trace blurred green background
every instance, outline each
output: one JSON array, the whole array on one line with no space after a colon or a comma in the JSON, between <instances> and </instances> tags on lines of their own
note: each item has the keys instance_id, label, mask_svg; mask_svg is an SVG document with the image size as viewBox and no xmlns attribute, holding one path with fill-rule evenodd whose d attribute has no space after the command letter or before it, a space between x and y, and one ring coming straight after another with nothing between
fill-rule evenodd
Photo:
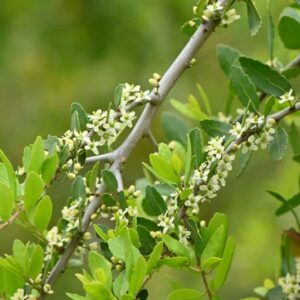
<instances>
[{"instance_id":1,"label":"blurred green background","mask_svg":"<svg viewBox=\"0 0 300 300\"><path fill-rule=\"evenodd\" d=\"M0 146L16 165L20 163L24 146L33 142L37 134L46 137L48 133L60 135L69 127L69 106L74 101L78 101L89 111L107 106L112 97L114 88L120 81L141 84L144 89L148 88L147 80L154 71L162 74L188 40L180 31L180 26L192 16L193 0L109 0L0 0L0 116L2 125L0 129ZM203 207L203 217L207 218L217 211L225 212L229 217L231 233L237 241L237 249L230 275L221 298L232 300L251 295L253 287L260 285L265 277L275 278L279 265L279 254L280 234L283 229L294 224L289 216L276 219L273 213L278 204L265 192L271 188L289 197L297 192L299 169L287 156L281 163L273 163L266 153L255 153L246 173L238 180L232 176L218 198ZM216 60L215 49L218 43L230 44L249 56L266 61L268 57L266 37L267 33L266 21L257 36L250 37L245 17L227 29L218 29L199 53L197 66L185 73L167 99L174 98L185 101L189 93L196 93L195 83L201 83L209 95L215 113L223 109L227 93L227 81ZM128 184L143 174L140 166L136 162L145 160L152 147L147 141L142 141L129 161L126 170L126 180ZM164 300L174 282L169 279L170 271L155 275L150 285L150 299ZM59 291L50 299L66 299L65 291L76 292L80 287L71 270L67 271L60 279L56 287ZM15 225L0 232L0 253L9 253L14 235L26 241L27 235ZM177 280L184 286L201 287L201 278L187 274L175 273ZM280 40L275 38L275 55L286 64L295 54L284 50ZM64 204L66 192L56 186L53 194L58 211ZM276 24L282 8L290 2L286 0L275 1L271 4ZM153 126L153 131L159 140L164 140L158 116ZM265 22L267 1L256 0ZM236 7L241 16L245 16L245 4L239 3ZM160 111L171 109L167 100Z\"/></svg>"}]
</instances>

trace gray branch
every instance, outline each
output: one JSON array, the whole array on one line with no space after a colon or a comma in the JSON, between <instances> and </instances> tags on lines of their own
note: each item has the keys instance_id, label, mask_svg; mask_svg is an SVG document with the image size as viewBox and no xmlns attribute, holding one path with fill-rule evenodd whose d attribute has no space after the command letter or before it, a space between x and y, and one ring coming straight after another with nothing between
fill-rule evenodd
<instances>
[{"instance_id":1,"label":"gray branch","mask_svg":"<svg viewBox=\"0 0 300 300\"><path fill-rule=\"evenodd\" d=\"M149 130L152 122L161 104L184 71L190 66L190 62L197 52L204 44L208 38L215 29L219 22L219 20L211 20L206 23L201 25L166 72L162 78L159 87L151 92L151 103L147 103L140 117L131 132L118 149L111 153L98 156L98 159L94 158L87 159L89 163L97 160L108 161L114 161L110 169L116 176L119 172L122 161L128 157L136 146L139 141ZM52 286L60 274L65 268L68 261L74 252L81 240L82 235L88 228L91 222L91 217L99 208L101 200L101 196L105 191L106 188L104 184L101 184L98 191L97 195L87 207L82 220L81 230L66 247L65 250L52 270L46 282ZM220 0L219 3L225 7L229 0Z\"/></svg>"}]
</instances>

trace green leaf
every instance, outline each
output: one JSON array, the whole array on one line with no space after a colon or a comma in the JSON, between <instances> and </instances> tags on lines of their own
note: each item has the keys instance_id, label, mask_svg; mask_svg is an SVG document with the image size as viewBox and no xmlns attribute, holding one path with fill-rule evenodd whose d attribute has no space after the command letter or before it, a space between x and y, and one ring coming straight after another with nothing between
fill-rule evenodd
<instances>
[{"instance_id":1,"label":"green leaf","mask_svg":"<svg viewBox=\"0 0 300 300\"><path fill-rule=\"evenodd\" d=\"M218 264L219 264L222 259L218 257L211 257L207 259L201 263L201 269L205 271L211 269L211 268L215 268L217 265Z\"/></svg>"},{"instance_id":2,"label":"green leaf","mask_svg":"<svg viewBox=\"0 0 300 300\"><path fill-rule=\"evenodd\" d=\"M28 209L33 205L34 205L39 198L40 198L44 188L44 184L41 178L38 174L34 172L30 172L27 177L24 184L24 205L26 209Z\"/></svg>"},{"instance_id":3,"label":"green leaf","mask_svg":"<svg viewBox=\"0 0 300 300\"><path fill-rule=\"evenodd\" d=\"M91 270L93 277L98 279L99 281L99 270L102 270L101 283L102 283L109 289L111 288L112 282L112 278L111 265L103 256L96 252L92 251L89 255L88 261L90 270Z\"/></svg>"},{"instance_id":4,"label":"green leaf","mask_svg":"<svg viewBox=\"0 0 300 300\"><path fill-rule=\"evenodd\" d=\"M264 115L267 116L271 113L273 107L276 102L276 99L273 95L271 96L266 100L266 104L264 110Z\"/></svg>"},{"instance_id":5,"label":"green leaf","mask_svg":"<svg viewBox=\"0 0 300 300\"><path fill-rule=\"evenodd\" d=\"M162 126L167 137L170 141L174 140L179 142L183 145L185 144L186 140L186 135L188 131L188 128L184 122L175 115L171 113L165 111L162 115L162 120L161 118Z\"/></svg>"},{"instance_id":6,"label":"green leaf","mask_svg":"<svg viewBox=\"0 0 300 300\"><path fill-rule=\"evenodd\" d=\"M142 286L145 278L146 276L146 271L147 265L143 256L141 255L137 261L135 267L134 266L134 271L131 277L129 284L129 293L135 295L138 293Z\"/></svg>"},{"instance_id":7,"label":"green leaf","mask_svg":"<svg viewBox=\"0 0 300 300\"><path fill-rule=\"evenodd\" d=\"M167 208L166 204L164 200L157 190L153 187L149 186L147 186L145 192L145 197L143 200L142 205L144 212L150 216L157 216L164 213L167 209Z\"/></svg>"},{"instance_id":8,"label":"green leaf","mask_svg":"<svg viewBox=\"0 0 300 300\"><path fill-rule=\"evenodd\" d=\"M218 266L216 270L216 274L212 282L213 290L216 291L220 289L223 285L225 282L230 269L234 253L235 247L235 242L232 237L229 237L227 241L224 249L223 258L221 262Z\"/></svg>"},{"instance_id":9,"label":"green leaf","mask_svg":"<svg viewBox=\"0 0 300 300\"><path fill-rule=\"evenodd\" d=\"M139 225L138 225L136 229L138 233L139 241L141 245L139 248L140 252L144 255L149 255L152 251L155 246L155 240L151 237L150 232L146 227Z\"/></svg>"},{"instance_id":10,"label":"green leaf","mask_svg":"<svg viewBox=\"0 0 300 300\"><path fill-rule=\"evenodd\" d=\"M117 192L118 187L118 183L116 178L114 174L111 171L107 170L102 170L102 176L105 183L109 191L113 192Z\"/></svg>"},{"instance_id":11,"label":"green leaf","mask_svg":"<svg viewBox=\"0 0 300 300\"><path fill-rule=\"evenodd\" d=\"M31 255L31 257L29 263L29 269L28 276L30 278L35 278L41 273L43 266L44 258L44 254L43 249L40 245L36 245Z\"/></svg>"},{"instance_id":12,"label":"green leaf","mask_svg":"<svg viewBox=\"0 0 300 300\"><path fill-rule=\"evenodd\" d=\"M103 224L102 226L100 225L94 224L93 227L96 233L103 241L107 242L108 240L108 236L106 232L108 230L104 230L103 228Z\"/></svg>"},{"instance_id":13,"label":"green leaf","mask_svg":"<svg viewBox=\"0 0 300 300\"><path fill-rule=\"evenodd\" d=\"M167 300L203 300L202 294L196 290L190 289L179 289L174 291L168 296Z\"/></svg>"},{"instance_id":14,"label":"green leaf","mask_svg":"<svg viewBox=\"0 0 300 300\"><path fill-rule=\"evenodd\" d=\"M14 198L12 190L6 185L1 182L0 183L0 216L3 221L7 221L10 217L12 213L14 205Z\"/></svg>"},{"instance_id":15,"label":"green leaf","mask_svg":"<svg viewBox=\"0 0 300 300\"><path fill-rule=\"evenodd\" d=\"M294 155L300 154L300 134L294 122L292 122L289 129L289 141L292 147Z\"/></svg>"},{"instance_id":16,"label":"green leaf","mask_svg":"<svg viewBox=\"0 0 300 300\"><path fill-rule=\"evenodd\" d=\"M225 234L225 229L223 225L220 225L215 231L208 241L202 253L201 257L201 261L203 261L203 262L212 257L219 257L221 254L224 244L226 233Z\"/></svg>"},{"instance_id":17,"label":"green leaf","mask_svg":"<svg viewBox=\"0 0 300 300\"><path fill-rule=\"evenodd\" d=\"M229 132L229 131L232 127L231 125L223 122L212 120L205 120L200 122L200 126L208 135L212 137L223 136L223 135L227 137L230 135Z\"/></svg>"},{"instance_id":18,"label":"green leaf","mask_svg":"<svg viewBox=\"0 0 300 300\"><path fill-rule=\"evenodd\" d=\"M148 262L147 260L147 265L146 274L148 274L149 275L152 271L157 265L157 264L160 259L162 252L163 248L163 244L164 243L160 242L154 248L150 256Z\"/></svg>"},{"instance_id":19,"label":"green leaf","mask_svg":"<svg viewBox=\"0 0 300 300\"><path fill-rule=\"evenodd\" d=\"M279 26L278 24L278 29L280 37L286 48L291 49L299 49L300 47L300 42L299 38L300 30L300 10L296 8L290 7L286 7L288 8L285 8L280 17Z\"/></svg>"},{"instance_id":20,"label":"green leaf","mask_svg":"<svg viewBox=\"0 0 300 300\"><path fill-rule=\"evenodd\" d=\"M190 143L191 143L192 156L195 157L195 168L199 167L202 162L203 162L204 158L203 147L201 135L201 132L199 128L195 128L191 130L189 134Z\"/></svg>"},{"instance_id":21,"label":"green leaf","mask_svg":"<svg viewBox=\"0 0 300 300\"><path fill-rule=\"evenodd\" d=\"M13 167L9 160L2 150L0 150L0 158L5 166L6 167L8 178L10 188L11 187L14 200L15 200L17 192L17 180L16 175L14 171Z\"/></svg>"},{"instance_id":22,"label":"green leaf","mask_svg":"<svg viewBox=\"0 0 300 300\"><path fill-rule=\"evenodd\" d=\"M114 94L114 103L115 107L118 107L120 104L122 96L124 85L125 84L119 84L115 87Z\"/></svg>"},{"instance_id":23,"label":"green leaf","mask_svg":"<svg viewBox=\"0 0 300 300\"><path fill-rule=\"evenodd\" d=\"M182 25L181 30L183 33L190 37L193 35L201 23L201 20L198 18L193 18L193 19L188 21Z\"/></svg>"},{"instance_id":24,"label":"green leaf","mask_svg":"<svg viewBox=\"0 0 300 300\"><path fill-rule=\"evenodd\" d=\"M41 170L43 163L45 159L44 144L42 139L39 135L33 145L31 156L28 168L28 172L33 171L37 173L37 174L41 174Z\"/></svg>"},{"instance_id":25,"label":"green leaf","mask_svg":"<svg viewBox=\"0 0 300 300\"><path fill-rule=\"evenodd\" d=\"M175 171L170 163L169 163L164 159L157 154L150 154L149 159L155 175L160 179L163 181L168 182L166 183L176 184L180 182L180 178L179 177L175 172ZM151 167L150 170L152 172Z\"/></svg>"},{"instance_id":26,"label":"green leaf","mask_svg":"<svg viewBox=\"0 0 300 300\"><path fill-rule=\"evenodd\" d=\"M186 257L166 257L162 259L161 258L158 262L158 265L159 267L166 266L173 268L177 268L180 269L188 265L189 263L189 259Z\"/></svg>"},{"instance_id":27,"label":"green leaf","mask_svg":"<svg viewBox=\"0 0 300 300\"><path fill-rule=\"evenodd\" d=\"M35 209L34 216L34 224L37 229L41 232L42 232L47 229L48 226L52 216L52 203L50 197L47 195L48 196L44 196L42 200L40 201Z\"/></svg>"},{"instance_id":28,"label":"green leaf","mask_svg":"<svg viewBox=\"0 0 300 300\"><path fill-rule=\"evenodd\" d=\"M238 62L239 57L240 59L241 54L238 50L230 47L226 45L220 44L217 48L217 56L221 67L227 76L229 76L231 72L231 67Z\"/></svg>"},{"instance_id":29,"label":"green leaf","mask_svg":"<svg viewBox=\"0 0 300 300\"><path fill-rule=\"evenodd\" d=\"M285 155L287 151L288 143L288 137L286 132L283 128L279 127L277 127L274 135L274 139L269 143L268 147L268 151L272 158L273 159L276 161L280 161Z\"/></svg>"},{"instance_id":30,"label":"green leaf","mask_svg":"<svg viewBox=\"0 0 300 300\"><path fill-rule=\"evenodd\" d=\"M50 183L55 174L59 163L59 159L57 154L55 152L53 155L48 157L43 163L42 168L42 177L45 183Z\"/></svg>"},{"instance_id":31,"label":"green leaf","mask_svg":"<svg viewBox=\"0 0 300 300\"><path fill-rule=\"evenodd\" d=\"M250 111L254 111L258 110L260 102L254 85L249 77L242 69L242 68L236 66L232 66L231 71L230 78L232 82L233 89L234 89L239 99L244 107L248 107L250 101L251 105L249 107Z\"/></svg>"},{"instance_id":32,"label":"green leaf","mask_svg":"<svg viewBox=\"0 0 300 300\"><path fill-rule=\"evenodd\" d=\"M256 35L260 28L262 24L262 20L260 15L257 9L253 0L243 0L245 1L247 5L248 21L250 31L251 35L252 36Z\"/></svg>"},{"instance_id":33,"label":"green leaf","mask_svg":"<svg viewBox=\"0 0 300 300\"><path fill-rule=\"evenodd\" d=\"M287 200L285 200L282 196L282 199L284 199L284 203L276 210L275 214L276 216L280 216L294 208L295 208L300 205L300 194L296 194L291 198ZM270 193L275 197L275 193L274 192Z\"/></svg>"},{"instance_id":34,"label":"green leaf","mask_svg":"<svg viewBox=\"0 0 300 300\"><path fill-rule=\"evenodd\" d=\"M267 65L260 62L251 58L241 57L239 60L244 70L248 75L257 88L267 94L274 95L278 97L287 92L289 92L292 87L285 77L284 77L276 71Z\"/></svg>"},{"instance_id":35,"label":"green leaf","mask_svg":"<svg viewBox=\"0 0 300 300\"><path fill-rule=\"evenodd\" d=\"M87 297L72 293L66 293L66 294L70 299L75 300L91 300L91 298Z\"/></svg>"},{"instance_id":36,"label":"green leaf","mask_svg":"<svg viewBox=\"0 0 300 300\"><path fill-rule=\"evenodd\" d=\"M72 184L72 190L71 192L73 199L80 199L80 197L83 202L86 198L86 193L84 181L82 176L77 176L79 177L76 177Z\"/></svg>"},{"instance_id":37,"label":"green leaf","mask_svg":"<svg viewBox=\"0 0 300 300\"><path fill-rule=\"evenodd\" d=\"M241 176L244 172L246 168L247 167L252 155L252 153L253 152L249 151L245 153L241 152L239 153L238 166L237 174L236 176L237 178Z\"/></svg>"},{"instance_id":38,"label":"green leaf","mask_svg":"<svg viewBox=\"0 0 300 300\"><path fill-rule=\"evenodd\" d=\"M71 116L71 119L70 128L73 132L74 131L80 132L81 128L80 130L80 122L79 117L77 111L74 111Z\"/></svg>"},{"instance_id":39,"label":"green leaf","mask_svg":"<svg viewBox=\"0 0 300 300\"><path fill-rule=\"evenodd\" d=\"M196 85L196 86L200 95L200 96L203 101L207 112L210 117L212 114L211 106L210 105L210 101L203 87L199 84Z\"/></svg>"},{"instance_id":40,"label":"green leaf","mask_svg":"<svg viewBox=\"0 0 300 300\"><path fill-rule=\"evenodd\" d=\"M87 114L83 107L78 103L77 102L73 102L71 105L71 114L73 115L75 111L77 114L77 115L79 123L79 131L82 131L86 129L86 124L88 123L88 119Z\"/></svg>"},{"instance_id":41,"label":"green leaf","mask_svg":"<svg viewBox=\"0 0 300 300\"><path fill-rule=\"evenodd\" d=\"M189 252L187 248L177 240L166 234L163 234L161 237L162 240L170 251L174 252L176 255L185 257L189 257Z\"/></svg>"},{"instance_id":42,"label":"green leaf","mask_svg":"<svg viewBox=\"0 0 300 300\"><path fill-rule=\"evenodd\" d=\"M189 136L188 134L187 141L187 149L185 163L185 173L184 171L185 186L187 186L189 182L190 178L193 168L195 158L192 154L192 148L191 141Z\"/></svg>"},{"instance_id":43,"label":"green leaf","mask_svg":"<svg viewBox=\"0 0 300 300\"><path fill-rule=\"evenodd\" d=\"M126 272L124 271L122 271L115 279L113 283L113 291L115 295L119 298L125 294L127 292L129 284L126 276Z\"/></svg>"},{"instance_id":44,"label":"green leaf","mask_svg":"<svg viewBox=\"0 0 300 300\"><path fill-rule=\"evenodd\" d=\"M209 236L212 236L219 227L219 226L223 225L224 227L225 236L227 236L228 226L228 219L226 215L218 212L216 212L210 220L208 226L208 230Z\"/></svg>"},{"instance_id":45,"label":"green leaf","mask_svg":"<svg viewBox=\"0 0 300 300\"><path fill-rule=\"evenodd\" d=\"M87 184L93 194L96 190L96 183L98 176L99 172L100 162L98 161L89 172L87 176Z\"/></svg>"}]
</instances>

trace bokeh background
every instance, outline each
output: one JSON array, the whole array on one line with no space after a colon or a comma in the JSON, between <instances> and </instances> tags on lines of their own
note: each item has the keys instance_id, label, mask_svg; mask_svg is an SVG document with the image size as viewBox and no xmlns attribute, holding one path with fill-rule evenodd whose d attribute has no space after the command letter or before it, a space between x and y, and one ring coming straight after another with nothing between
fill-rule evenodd
<instances>
[{"instance_id":1,"label":"bokeh background","mask_svg":"<svg viewBox=\"0 0 300 300\"><path fill-rule=\"evenodd\" d=\"M17 166L20 162L24 146L33 142L37 135L60 135L69 127L69 108L72 101L78 101L89 111L107 106L112 97L114 87L121 82L140 83L144 89L149 88L147 80L155 70L162 74L188 40L180 31L180 26L192 16L193 0L109 0L0 0L0 146ZM276 219L273 213L278 205L265 191L271 189L289 197L297 192L299 171L296 164L291 161L290 154L280 163L273 163L266 153L255 153L245 174L238 180L232 175L227 186L211 204L203 207L203 218L208 218L216 211L225 212L229 218L231 234L235 237L238 245L234 259L232 271L223 290L221 299L238 299L252 294L253 288L261 284L265 277L275 278L279 265L279 254L280 234L283 229L293 225L293 220L288 216ZM201 83L209 96L215 113L223 109L227 93L227 80L217 64L215 49L218 43L228 44L239 49L248 56L268 61L268 55L266 38L267 32L266 21L257 36L250 38L246 18L242 19L227 29L218 29L197 56L198 64L182 77L167 99L185 100L189 93L197 93L195 85ZM170 270L155 275L149 286L151 293L150 299L164 300L174 283L184 286L201 287L201 278L184 273L173 273L178 283L170 279ZM126 182L130 183L143 175L141 167L136 161L145 161L152 148L148 141L142 141L129 161L126 170ZM75 292L81 288L73 275L74 271L67 271L56 284L57 293L48 299L67 299L65 291ZM10 253L14 235L25 241L28 237L25 232L14 225L0 232L0 253ZM275 54L285 65L296 53L285 51L280 40L275 38ZM56 214L64 204L67 191L56 185L52 194L57 207ZM290 1L286 0L272 0L272 12L276 24L282 8ZM160 126L159 114L153 126L154 135L160 140L165 139ZM265 22L267 16L266 1L256 0ZM243 17L246 11L244 3L239 3L236 8ZM167 100L160 111L172 109ZM296 89L300 82L295 82Z\"/></svg>"}]
</instances>

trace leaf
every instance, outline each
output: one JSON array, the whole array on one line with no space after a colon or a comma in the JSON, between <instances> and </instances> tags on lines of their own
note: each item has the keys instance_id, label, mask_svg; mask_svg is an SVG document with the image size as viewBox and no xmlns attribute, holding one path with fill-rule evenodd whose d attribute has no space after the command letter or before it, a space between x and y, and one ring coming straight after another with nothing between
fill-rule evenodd
<instances>
[{"instance_id":1,"label":"leaf","mask_svg":"<svg viewBox=\"0 0 300 300\"><path fill-rule=\"evenodd\" d=\"M176 255L185 257L189 257L189 253L186 247L177 240L166 234L163 234L161 237L162 240L170 251L174 252Z\"/></svg>"},{"instance_id":2,"label":"leaf","mask_svg":"<svg viewBox=\"0 0 300 300\"><path fill-rule=\"evenodd\" d=\"M33 145L31 156L31 157L28 168L28 172L33 171L37 173L37 174L41 174L41 170L43 163L45 159L44 144L42 139L39 135Z\"/></svg>"},{"instance_id":3,"label":"leaf","mask_svg":"<svg viewBox=\"0 0 300 300\"><path fill-rule=\"evenodd\" d=\"M55 174L59 163L59 159L57 154L56 153L51 156L50 156L43 162L42 169L42 177L44 182L46 183L50 183Z\"/></svg>"},{"instance_id":4,"label":"leaf","mask_svg":"<svg viewBox=\"0 0 300 300\"><path fill-rule=\"evenodd\" d=\"M203 147L201 135L201 132L199 128L195 128L191 130L189 134L190 143L191 143L192 156L195 157L195 168L199 167L202 162L203 162L204 158Z\"/></svg>"},{"instance_id":5,"label":"leaf","mask_svg":"<svg viewBox=\"0 0 300 300\"><path fill-rule=\"evenodd\" d=\"M155 240L151 237L150 232L146 227L139 225L138 225L136 229L138 233L139 239L139 241L141 245L139 248L140 252L144 255L149 255L152 251L155 246Z\"/></svg>"},{"instance_id":6,"label":"leaf","mask_svg":"<svg viewBox=\"0 0 300 300\"><path fill-rule=\"evenodd\" d=\"M251 158L252 153L253 152L249 151L245 153L241 152L239 153L238 168L236 177L238 178L239 177L243 174Z\"/></svg>"},{"instance_id":7,"label":"leaf","mask_svg":"<svg viewBox=\"0 0 300 300\"><path fill-rule=\"evenodd\" d=\"M236 49L230 47L226 45L220 44L217 48L217 56L221 67L227 76L229 76L231 72L231 67L237 62L241 55L241 53Z\"/></svg>"},{"instance_id":8,"label":"leaf","mask_svg":"<svg viewBox=\"0 0 300 300\"><path fill-rule=\"evenodd\" d=\"M40 198L44 188L44 184L41 178L38 174L34 172L30 172L27 177L24 184L24 205L26 209L28 209L33 205L34 205L39 198Z\"/></svg>"},{"instance_id":9,"label":"leaf","mask_svg":"<svg viewBox=\"0 0 300 300\"><path fill-rule=\"evenodd\" d=\"M214 137L221 136L219 137L224 136L228 137L230 135L229 132L229 131L232 127L231 125L223 122L212 120L205 120L200 122L200 126L209 136Z\"/></svg>"},{"instance_id":10,"label":"leaf","mask_svg":"<svg viewBox=\"0 0 300 300\"><path fill-rule=\"evenodd\" d=\"M223 258L216 270L216 274L212 282L212 284L214 291L218 290L222 287L226 280L228 273L230 269L234 253L235 247L235 242L232 237L229 237L227 241L224 249Z\"/></svg>"},{"instance_id":11,"label":"leaf","mask_svg":"<svg viewBox=\"0 0 300 300\"><path fill-rule=\"evenodd\" d=\"M147 262L147 266L146 273L148 276L156 266L158 262L160 259L162 253L163 247L163 243L161 242L159 242L154 248Z\"/></svg>"},{"instance_id":12,"label":"leaf","mask_svg":"<svg viewBox=\"0 0 300 300\"><path fill-rule=\"evenodd\" d=\"M203 300L202 294L196 290L190 289L179 289L174 291L168 296L167 300Z\"/></svg>"},{"instance_id":13,"label":"leaf","mask_svg":"<svg viewBox=\"0 0 300 300\"><path fill-rule=\"evenodd\" d=\"M168 183L176 184L180 182L180 178L179 177L175 172L173 168L168 162L158 155L156 154L150 154L149 159L154 171L154 175L155 175L160 179L167 182ZM152 171L151 168L150 171Z\"/></svg>"},{"instance_id":14,"label":"leaf","mask_svg":"<svg viewBox=\"0 0 300 300\"><path fill-rule=\"evenodd\" d=\"M285 8L280 17L278 28L279 35L285 47L289 49L299 49L300 47L300 42L299 38L300 30L300 10L296 8L290 7L286 7L288 8Z\"/></svg>"},{"instance_id":15,"label":"leaf","mask_svg":"<svg viewBox=\"0 0 300 300\"><path fill-rule=\"evenodd\" d=\"M294 155L300 154L300 134L294 122L292 122L289 129L289 141L292 147Z\"/></svg>"},{"instance_id":16,"label":"leaf","mask_svg":"<svg viewBox=\"0 0 300 300\"><path fill-rule=\"evenodd\" d=\"M250 31L251 35L252 36L256 35L260 28L262 24L262 20L260 15L255 5L253 0L243 0L245 1L247 5L248 21Z\"/></svg>"},{"instance_id":17,"label":"leaf","mask_svg":"<svg viewBox=\"0 0 300 300\"><path fill-rule=\"evenodd\" d=\"M98 176L99 172L100 162L98 161L89 172L87 176L87 184L90 189L92 193L94 193L96 189L96 183Z\"/></svg>"},{"instance_id":18,"label":"leaf","mask_svg":"<svg viewBox=\"0 0 300 300\"><path fill-rule=\"evenodd\" d=\"M98 271L99 269L103 271L101 283L103 283L109 290L112 284L112 277L111 266L108 262L103 256L96 252L92 251L89 255L88 259L89 267L92 273L93 277L98 279L99 281Z\"/></svg>"},{"instance_id":19,"label":"leaf","mask_svg":"<svg viewBox=\"0 0 300 300\"><path fill-rule=\"evenodd\" d=\"M203 88L200 84L197 84L196 86L200 95L202 100L203 100L206 110L209 116L213 115L212 114L212 112L209 99Z\"/></svg>"},{"instance_id":20,"label":"leaf","mask_svg":"<svg viewBox=\"0 0 300 300\"><path fill-rule=\"evenodd\" d=\"M80 122L79 118L78 113L77 111L74 111L71 116L71 120L70 127L71 131L75 131L80 132L81 128L80 130Z\"/></svg>"},{"instance_id":21,"label":"leaf","mask_svg":"<svg viewBox=\"0 0 300 300\"><path fill-rule=\"evenodd\" d=\"M273 107L276 102L276 99L273 95L271 96L266 100L266 104L264 110L264 115L267 116L271 113Z\"/></svg>"},{"instance_id":22,"label":"leaf","mask_svg":"<svg viewBox=\"0 0 300 300\"><path fill-rule=\"evenodd\" d=\"M207 243L202 253L201 257L201 261L205 261L211 257L217 257L221 255L221 252L223 248L225 239L225 229L223 225L220 225L210 238Z\"/></svg>"},{"instance_id":23,"label":"leaf","mask_svg":"<svg viewBox=\"0 0 300 300\"><path fill-rule=\"evenodd\" d=\"M40 201L35 209L34 216L34 224L37 229L41 232L42 232L47 229L48 226L52 216L52 203L50 197L47 195L48 196L44 196L42 200Z\"/></svg>"},{"instance_id":24,"label":"leaf","mask_svg":"<svg viewBox=\"0 0 300 300\"><path fill-rule=\"evenodd\" d=\"M193 168L194 162L195 157L192 156L192 150L191 141L189 135L187 137L187 149L185 163L185 169L184 176L185 186L189 186L188 185Z\"/></svg>"},{"instance_id":25,"label":"leaf","mask_svg":"<svg viewBox=\"0 0 300 300\"><path fill-rule=\"evenodd\" d=\"M135 295L138 293L142 286L145 278L146 276L146 271L147 265L143 256L141 255L137 261L135 266L134 271L131 277L129 284L129 293Z\"/></svg>"},{"instance_id":26,"label":"leaf","mask_svg":"<svg viewBox=\"0 0 300 300\"><path fill-rule=\"evenodd\" d=\"M296 194L291 198L287 200L285 200L282 196L282 199L284 199L284 203L276 210L275 214L276 216L280 216L294 208L295 208L300 205L300 194ZM274 191L273 193L270 193L275 197Z\"/></svg>"},{"instance_id":27,"label":"leaf","mask_svg":"<svg viewBox=\"0 0 300 300\"><path fill-rule=\"evenodd\" d=\"M119 106L122 98L123 88L124 88L124 84L119 84L115 87L114 92L114 104L116 108Z\"/></svg>"},{"instance_id":28,"label":"leaf","mask_svg":"<svg viewBox=\"0 0 300 300\"><path fill-rule=\"evenodd\" d=\"M82 131L86 129L86 124L88 123L88 119L87 114L83 107L79 103L75 102L74 101L71 105L71 113L72 117L75 111L77 114L78 119L79 123L79 131Z\"/></svg>"},{"instance_id":29,"label":"leaf","mask_svg":"<svg viewBox=\"0 0 300 300\"><path fill-rule=\"evenodd\" d=\"M107 230L104 230L105 226L104 225L100 225L94 224L93 227L96 233L103 241L107 242L108 240Z\"/></svg>"},{"instance_id":30,"label":"leaf","mask_svg":"<svg viewBox=\"0 0 300 300\"><path fill-rule=\"evenodd\" d=\"M42 271L44 259L44 253L42 248L40 245L36 245L34 248L33 252L32 252L29 264L30 265L29 268L28 277L31 278L36 278L40 273Z\"/></svg>"},{"instance_id":31,"label":"leaf","mask_svg":"<svg viewBox=\"0 0 300 300\"><path fill-rule=\"evenodd\" d=\"M162 126L167 137L170 141L174 140L180 142L183 146L185 143L186 139L186 135L188 131L188 128L185 123L182 122L177 116L173 114L168 112L164 112L162 115L162 120L161 118Z\"/></svg>"},{"instance_id":32,"label":"leaf","mask_svg":"<svg viewBox=\"0 0 300 300\"><path fill-rule=\"evenodd\" d=\"M122 271L115 279L113 283L113 291L115 295L119 298L127 292L129 284L126 276L126 272L124 271Z\"/></svg>"},{"instance_id":33,"label":"leaf","mask_svg":"<svg viewBox=\"0 0 300 300\"><path fill-rule=\"evenodd\" d=\"M166 257L162 259L161 258L158 262L158 265L159 267L166 266L173 268L178 268L180 269L188 265L189 263L189 259L186 257Z\"/></svg>"},{"instance_id":34,"label":"leaf","mask_svg":"<svg viewBox=\"0 0 300 300\"><path fill-rule=\"evenodd\" d=\"M143 200L142 205L143 209L147 215L152 216L157 216L164 213L167 209L166 203L160 194L154 187L148 186L147 185L145 192L145 197Z\"/></svg>"},{"instance_id":35,"label":"leaf","mask_svg":"<svg viewBox=\"0 0 300 300\"><path fill-rule=\"evenodd\" d=\"M268 147L268 151L272 158L273 159L276 161L280 161L285 155L287 151L288 143L288 137L286 132L283 128L279 127L277 127L275 132L273 140L269 143Z\"/></svg>"},{"instance_id":36,"label":"leaf","mask_svg":"<svg viewBox=\"0 0 300 300\"><path fill-rule=\"evenodd\" d=\"M6 185L1 182L0 183L0 216L3 221L7 221L10 217L12 213L14 205L14 198L12 190Z\"/></svg>"},{"instance_id":37,"label":"leaf","mask_svg":"<svg viewBox=\"0 0 300 300\"><path fill-rule=\"evenodd\" d=\"M221 260L222 262L222 258L216 257L211 257L201 263L201 269L205 271L216 267L216 265L220 263Z\"/></svg>"},{"instance_id":38,"label":"leaf","mask_svg":"<svg viewBox=\"0 0 300 300\"><path fill-rule=\"evenodd\" d=\"M112 192L117 192L118 187L118 183L116 178L114 174L111 171L107 170L102 170L102 176L105 183L109 191L110 190Z\"/></svg>"},{"instance_id":39,"label":"leaf","mask_svg":"<svg viewBox=\"0 0 300 300\"><path fill-rule=\"evenodd\" d=\"M84 181L82 176L77 176L79 177L76 177L72 184L72 190L71 192L73 199L81 199L83 202L86 198L86 191Z\"/></svg>"},{"instance_id":40,"label":"leaf","mask_svg":"<svg viewBox=\"0 0 300 300\"><path fill-rule=\"evenodd\" d=\"M232 66L231 70L230 79L232 82L233 89L234 89L239 99L244 107L248 107L250 101L251 105L249 107L250 111L254 111L258 110L260 102L254 85L249 77L241 68L236 66Z\"/></svg>"},{"instance_id":41,"label":"leaf","mask_svg":"<svg viewBox=\"0 0 300 300\"><path fill-rule=\"evenodd\" d=\"M289 92L292 87L285 77L284 77L276 71L267 65L260 62L251 58L241 57L239 60L244 70L248 75L257 88L267 94L274 95L277 97L279 97L287 92Z\"/></svg>"}]
</instances>

